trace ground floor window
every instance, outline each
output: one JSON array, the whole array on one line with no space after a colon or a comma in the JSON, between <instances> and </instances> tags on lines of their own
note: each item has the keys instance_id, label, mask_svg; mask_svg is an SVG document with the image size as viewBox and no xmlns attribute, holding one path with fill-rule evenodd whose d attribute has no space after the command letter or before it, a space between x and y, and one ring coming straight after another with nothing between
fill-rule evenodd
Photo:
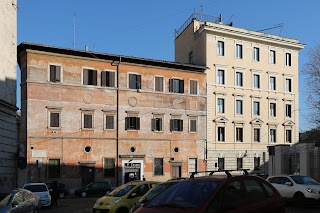
<instances>
[{"instance_id":1,"label":"ground floor window","mask_svg":"<svg viewBox=\"0 0 320 213\"><path fill-rule=\"evenodd\" d=\"M115 177L115 159L111 158L104 158L104 177Z\"/></svg>"},{"instance_id":2,"label":"ground floor window","mask_svg":"<svg viewBox=\"0 0 320 213\"><path fill-rule=\"evenodd\" d=\"M154 175L163 175L163 158L155 158L154 161Z\"/></svg>"},{"instance_id":3,"label":"ground floor window","mask_svg":"<svg viewBox=\"0 0 320 213\"><path fill-rule=\"evenodd\" d=\"M60 159L49 159L48 164L48 178L59 178L60 176Z\"/></svg>"}]
</instances>

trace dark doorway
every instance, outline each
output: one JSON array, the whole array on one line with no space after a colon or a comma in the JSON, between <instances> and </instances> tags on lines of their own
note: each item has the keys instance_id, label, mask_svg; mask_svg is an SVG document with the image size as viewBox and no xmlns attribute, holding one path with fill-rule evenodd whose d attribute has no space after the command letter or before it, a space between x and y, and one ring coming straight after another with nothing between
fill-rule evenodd
<instances>
[{"instance_id":1,"label":"dark doorway","mask_svg":"<svg viewBox=\"0 0 320 213\"><path fill-rule=\"evenodd\" d=\"M94 167L80 167L81 169L81 182L82 186L86 186L90 183L94 181Z\"/></svg>"},{"instance_id":2,"label":"dark doorway","mask_svg":"<svg viewBox=\"0 0 320 213\"><path fill-rule=\"evenodd\" d=\"M179 178L181 177L181 166L172 166L172 179Z\"/></svg>"}]
</instances>

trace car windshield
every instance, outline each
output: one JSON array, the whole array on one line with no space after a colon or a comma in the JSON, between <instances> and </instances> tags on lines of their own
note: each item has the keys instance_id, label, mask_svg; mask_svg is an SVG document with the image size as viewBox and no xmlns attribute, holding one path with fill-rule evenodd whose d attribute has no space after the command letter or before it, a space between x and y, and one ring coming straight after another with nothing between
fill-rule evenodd
<instances>
[{"instance_id":1,"label":"car windshield","mask_svg":"<svg viewBox=\"0 0 320 213\"><path fill-rule=\"evenodd\" d=\"M220 181L214 180L197 180L195 181L189 181L181 182L175 185L164 191L157 196L147 204L146 208L155 208L153 207L160 208L198 208L202 206L212 195L220 183Z\"/></svg>"},{"instance_id":2,"label":"car windshield","mask_svg":"<svg viewBox=\"0 0 320 213\"><path fill-rule=\"evenodd\" d=\"M175 184L179 182L168 182L166 183L165 183L158 185L153 188L138 201L140 203L145 203L150 200L152 199L160 193L165 190L169 188Z\"/></svg>"},{"instance_id":3,"label":"car windshield","mask_svg":"<svg viewBox=\"0 0 320 213\"><path fill-rule=\"evenodd\" d=\"M108 195L108 196L119 197L123 196L128 193L131 189L135 187L137 185L133 185L133 184L131 185L123 185L115 189L111 192Z\"/></svg>"},{"instance_id":4,"label":"car windshield","mask_svg":"<svg viewBox=\"0 0 320 213\"><path fill-rule=\"evenodd\" d=\"M32 192L43 192L48 191L47 187L45 186L47 185L27 185L23 188L30 190Z\"/></svg>"},{"instance_id":5,"label":"car windshield","mask_svg":"<svg viewBox=\"0 0 320 213\"><path fill-rule=\"evenodd\" d=\"M294 181L295 182L298 184L313 185L319 185L319 183L313 179L307 176L290 176Z\"/></svg>"},{"instance_id":6,"label":"car windshield","mask_svg":"<svg viewBox=\"0 0 320 213\"><path fill-rule=\"evenodd\" d=\"M8 205L8 204L10 200L13 195L11 192L10 194L5 197L0 203L0 206L4 206Z\"/></svg>"}]
</instances>

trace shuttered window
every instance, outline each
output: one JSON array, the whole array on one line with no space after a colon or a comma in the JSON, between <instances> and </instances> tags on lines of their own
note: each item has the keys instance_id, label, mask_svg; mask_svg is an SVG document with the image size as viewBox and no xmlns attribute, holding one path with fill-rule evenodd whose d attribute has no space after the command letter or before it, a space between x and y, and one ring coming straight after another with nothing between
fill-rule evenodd
<instances>
[{"instance_id":1,"label":"shuttered window","mask_svg":"<svg viewBox=\"0 0 320 213\"><path fill-rule=\"evenodd\" d=\"M178 131L182 132L183 130L183 120L181 119L171 119L170 122L170 131Z\"/></svg>"},{"instance_id":2,"label":"shuttered window","mask_svg":"<svg viewBox=\"0 0 320 213\"><path fill-rule=\"evenodd\" d=\"M162 92L163 92L163 77L156 76L155 79L155 91Z\"/></svg>"},{"instance_id":3,"label":"shuttered window","mask_svg":"<svg viewBox=\"0 0 320 213\"><path fill-rule=\"evenodd\" d=\"M140 118L138 117L126 117L125 120L125 130L140 130Z\"/></svg>"},{"instance_id":4,"label":"shuttered window","mask_svg":"<svg viewBox=\"0 0 320 213\"><path fill-rule=\"evenodd\" d=\"M176 93L184 93L184 80L178 79L169 79L169 92Z\"/></svg>"},{"instance_id":5,"label":"shuttered window","mask_svg":"<svg viewBox=\"0 0 320 213\"><path fill-rule=\"evenodd\" d=\"M153 118L151 121L152 131L162 131L163 129L163 119L161 118Z\"/></svg>"},{"instance_id":6,"label":"shuttered window","mask_svg":"<svg viewBox=\"0 0 320 213\"><path fill-rule=\"evenodd\" d=\"M199 83L195 80L190 80L190 94L192 94L197 95L198 93L198 87L197 83Z\"/></svg>"},{"instance_id":7,"label":"shuttered window","mask_svg":"<svg viewBox=\"0 0 320 213\"><path fill-rule=\"evenodd\" d=\"M96 87L97 83L97 72L96 70L84 69L83 70L83 85L95 85Z\"/></svg>"},{"instance_id":8,"label":"shuttered window","mask_svg":"<svg viewBox=\"0 0 320 213\"><path fill-rule=\"evenodd\" d=\"M83 114L83 128L86 129L92 129L93 127L93 114L91 113L87 113Z\"/></svg>"},{"instance_id":9,"label":"shuttered window","mask_svg":"<svg viewBox=\"0 0 320 213\"><path fill-rule=\"evenodd\" d=\"M133 74L129 74L129 80L128 78L129 84L129 88L132 89L141 89L141 75Z\"/></svg>"},{"instance_id":10,"label":"shuttered window","mask_svg":"<svg viewBox=\"0 0 320 213\"><path fill-rule=\"evenodd\" d=\"M106 119L104 120L106 120L105 129L114 129L114 116L112 115L106 115Z\"/></svg>"},{"instance_id":11,"label":"shuttered window","mask_svg":"<svg viewBox=\"0 0 320 213\"><path fill-rule=\"evenodd\" d=\"M60 82L61 80L61 66L54 65L50 65L50 82Z\"/></svg>"},{"instance_id":12,"label":"shuttered window","mask_svg":"<svg viewBox=\"0 0 320 213\"><path fill-rule=\"evenodd\" d=\"M58 112L50 112L50 127L60 127L60 113Z\"/></svg>"},{"instance_id":13,"label":"shuttered window","mask_svg":"<svg viewBox=\"0 0 320 213\"><path fill-rule=\"evenodd\" d=\"M101 86L106 87L115 87L115 72L107 71L102 71L101 74Z\"/></svg>"},{"instance_id":14,"label":"shuttered window","mask_svg":"<svg viewBox=\"0 0 320 213\"><path fill-rule=\"evenodd\" d=\"M190 118L190 124L189 122L190 127L189 131L192 132L197 132L197 119L195 118Z\"/></svg>"}]
</instances>

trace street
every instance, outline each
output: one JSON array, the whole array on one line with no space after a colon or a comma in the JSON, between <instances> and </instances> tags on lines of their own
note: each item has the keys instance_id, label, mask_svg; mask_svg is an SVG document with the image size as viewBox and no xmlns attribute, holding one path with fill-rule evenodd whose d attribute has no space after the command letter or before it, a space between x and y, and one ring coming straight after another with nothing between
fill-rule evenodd
<instances>
[{"instance_id":1,"label":"street","mask_svg":"<svg viewBox=\"0 0 320 213\"><path fill-rule=\"evenodd\" d=\"M81 198L75 197L67 197L64 199L59 199L58 202L58 207L47 208L43 208L39 211L41 212L50 213L91 213L93 205L98 198L98 197ZM286 213L316 213L320 212L320 206L316 207L304 208L291 206L287 206L286 211Z\"/></svg>"}]
</instances>

